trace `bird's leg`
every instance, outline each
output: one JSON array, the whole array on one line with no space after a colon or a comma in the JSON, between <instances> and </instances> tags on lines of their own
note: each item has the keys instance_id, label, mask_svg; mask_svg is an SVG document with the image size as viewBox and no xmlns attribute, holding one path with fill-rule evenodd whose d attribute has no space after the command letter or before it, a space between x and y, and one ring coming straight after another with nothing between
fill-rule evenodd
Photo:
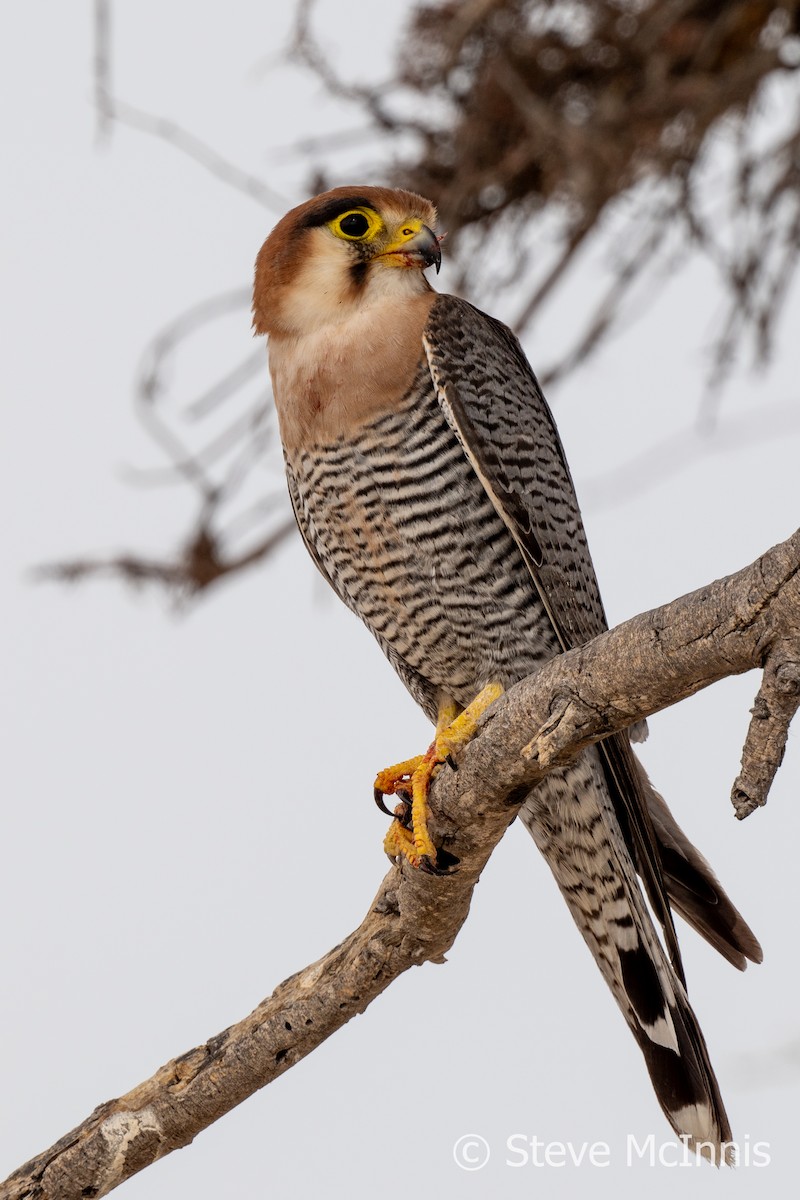
<instances>
[{"instance_id":1,"label":"bird's leg","mask_svg":"<svg viewBox=\"0 0 800 1200\"><path fill-rule=\"evenodd\" d=\"M479 718L502 693L500 684L490 683L462 712L451 698L440 704L436 728L436 736L426 753L385 769L378 774L374 785L376 801L382 806L382 796L400 794L403 799L394 812L395 819L384 841L384 850L393 859L403 854L413 866L434 870L437 854L428 831L428 794L431 781L438 767L453 753L458 753L474 736Z\"/></svg>"}]
</instances>

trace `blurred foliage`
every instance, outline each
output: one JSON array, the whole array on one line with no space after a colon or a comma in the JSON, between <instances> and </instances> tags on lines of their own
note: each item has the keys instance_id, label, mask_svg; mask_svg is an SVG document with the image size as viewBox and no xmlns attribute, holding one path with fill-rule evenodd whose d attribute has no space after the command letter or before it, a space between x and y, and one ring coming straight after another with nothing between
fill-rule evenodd
<instances>
[{"instance_id":1,"label":"blurred foliage","mask_svg":"<svg viewBox=\"0 0 800 1200\"><path fill-rule=\"evenodd\" d=\"M454 230L518 207L529 220L549 202L570 203L575 227L592 223L608 202L649 176L687 178L699 164L704 143L721 120L745 115L768 75L792 69L786 46L798 34L798 4L768 0L703 0L650 3L568 0L485 0L481 3L432 4L418 10L402 55L400 81L420 95L427 109L435 97L445 119L423 130L424 152L406 168L416 188L437 200L445 223Z\"/></svg>"},{"instance_id":2,"label":"blurred foliage","mask_svg":"<svg viewBox=\"0 0 800 1200\"><path fill-rule=\"evenodd\" d=\"M456 288L490 310L510 292L522 299L512 322L519 333L531 325L592 244L607 249L602 287L575 316L573 341L538 372L545 384L583 363L625 316L658 294L658 283L694 254L706 254L718 271L726 306L713 341L702 418L711 425L722 383L748 346L757 361L766 362L800 251L800 3L783 0L472 0L428 3L412 11L391 78L374 87L340 77L313 27L318 0L300 0L290 56L314 72L329 93L366 115L370 133L379 135L379 161L364 167L363 178L390 180L433 198L448 236L448 259L458 265ZM271 401L263 392L265 373L260 355L223 368L207 390L178 410L169 407L168 379L176 352L199 328L247 305L246 294L238 292L197 305L154 336L147 352L137 394L143 416L170 464L169 475L198 492L198 517L178 557L155 561L131 555L61 564L49 571L70 580L106 571L134 581L157 580L185 596L269 557L292 528L276 478L277 449ZM243 171L195 135L158 115L147 114L113 95L111 0L95 0L95 94L100 138L121 122L168 142L221 180L281 216L270 183ZM304 141L299 148L312 192L355 179L337 174L337 151ZM243 512L232 509L270 455L271 466Z\"/></svg>"},{"instance_id":3,"label":"blurred foliage","mask_svg":"<svg viewBox=\"0 0 800 1200\"><path fill-rule=\"evenodd\" d=\"M732 365L744 332L754 337L756 354L765 360L800 249L800 88L781 95L782 118L770 122L779 136L765 139L759 121L768 88L800 67L800 4L792 0L471 0L425 5L415 11L394 79L374 89L360 89L334 75L312 33L312 3L301 5L295 51L336 94L361 106L388 136L419 147L390 164L392 178L434 200L460 266L459 289L479 295L484 305L514 280L526 294L513 324L519 333L531 324L590 238L612 235L616 250L605 293L588 313L578 314L575 343L542 374L545 383L583 362L609 331L636 287L674 269L676 254L702 251L715 262L728 297L728 312L716 341L711 381L719 384Z\"/></svg>"}]
</instances>

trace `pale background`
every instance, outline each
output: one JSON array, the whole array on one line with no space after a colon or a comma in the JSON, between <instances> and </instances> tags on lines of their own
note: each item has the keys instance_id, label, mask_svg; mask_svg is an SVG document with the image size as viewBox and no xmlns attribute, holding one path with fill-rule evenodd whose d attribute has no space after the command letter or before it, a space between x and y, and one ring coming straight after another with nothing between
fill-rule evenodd
<instances>
[{"instance_id":1,"label":"pale background","mask_svg":"<svg viewBox=\"0 0 800 1200\"><path fill-rule=\"evenodd\" d=\"M121 466L154 459L130 405L131 383L145 339L189 303L247 282L255 254L274 218L153 139L119 128L109 149L93 149L90 5L6 0L1 44L3 195L2 511L4 788L0 917L0 1178L167 1060L243 1016L284 977L326 951L360 921L387 866L370 792L373 770L425 746L428 728L366 632L322 587L296 536L266 569L236 580L181 615L158 594L91 582L75 590L30 582L32 565L92 549L169 550L190 513L179 493L133 490L119 479ZM308 1059L176 1154L124 1185L128 1197L255 1195L403 1196L632 1195L788 1196L800 1099L796 873L800 756L791 743L767 810L738 825L728 802L757 678L726 682L652 721L646 765L763 940L765 964L740 976L685 928L682 936L691 994L705 1031L738 1142L769 1141L771 1165L718 1174L707 1168L626 1167L625 1135L670 1140L639 1054L528 837L515 827L493 857L447 966L416 969ZM649 315L551 394L581 499L610 618L615 622L745 565L796 526L798 485L797 291L785 318L778 362L770 375L740 376L723 399L723 433L705 443L690 432L706 363L702 347L721 309L710 271L699 264L664 290ZM270 149L345 120L299 69L250 70L281 50L289 24L286 4L120 1L115 10L117 92L130 101L179 120L297 202L304 197L302 163L270 158ZM373 76L389 59L406 5L376 10L350 1L322 6L323 23L342 64ZM504 1139L514 1134L611 1144L610 1169L505 1167ZM488 1138L494 1155L484 1171L466 1175L451 1160L454 1139L471 1131ZM573 292L526 343L535 366L570 328ZM232 355L250 348L247 313L227 324ZM607 474L661 443L639 473Z\"/></svg>"}]
</instances>

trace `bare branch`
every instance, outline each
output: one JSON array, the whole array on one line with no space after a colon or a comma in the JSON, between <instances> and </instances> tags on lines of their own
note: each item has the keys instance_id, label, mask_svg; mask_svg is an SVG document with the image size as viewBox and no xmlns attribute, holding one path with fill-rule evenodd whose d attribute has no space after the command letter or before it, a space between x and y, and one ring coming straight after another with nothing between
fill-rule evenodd
<instances>
[{"instance_id":1,"label":"bare branch","mask_svg":"<svg viewBox=\"0 0 800 1200\"><path fill-rule=\"evenodd\" d=\"M232 289L212 296L190 306L164 326L148 342L142 354L142 362L137 383L137 391L142 399L151 399L161 390L163 373L166 362L182 341L217 319L238 310L248 311L252 300L252 288L248 286Z\"/></svg>"},{"instance_id":2,"label":"bare branch","mask_svg":"<svg viewBox=\"0 0 800 1200\"><path fill-rule=\"evenodd\" d=\"M179 597L196 596L227 576L237 574L269 557L295 528L294 518L282 522L247 551L235 555L223 553L218 535L204 521L175 560L156 560L133 555L77 560L65 563L48 564L37 568L33 576L39 579L73 583L89 577L108 576L134 584L153 582L163 585Z\"/></svg>"},{"instance_id":3,"label":"bare branch","mask_svg":"<svg viewBox=\"0 0 800 1200\"><path fill-rule=\"evenodd\" d=\"M575 255L591 230L591 224L583 223L568 236L556 261L527 300L513 324L515 330L519 333L523 332L548 296L565 274Z\"/></svg>"},{"instance_id":4,"label":"bare branch","mask_svg":"<svg viewBox=\"0 0 800 1200\"><path fill-rule=\"evenodd\" d=\"M169 382L175 356L188 338L230 313L249 308L251 290L242 288L220 293L190 307L157 333L144 350L135 390L138 413L152 440L162 449L168 464L144 468L126 468L126 475L136 483L163 486L176 483L190 486L197 493L198 511L184 547L174 559L153 559L130 552L106 557L81 558L44 566L35 573L41 578L74 582L105 575L131 583L154 582L181 596L194 595L221 579L266 559L293 527L293 520L265 521L286 498L270 392L246 393L246 385L264 373L264 347L251 352L187 402L169 405ZM274 483L245 514L235 511L231 502L258 466L275 467ZM260 517L262 529L250 533L251 550L237 551L235 531L245 518L250 526ZM205 423L220 408L228 421L207 435ZM191 448L189 434L195 443L203 436L200 447Z\"/></svg>"},{"instance_id":5,"label":"bare branch","mask_svg":"<svg viewBox=\"0 0 800 1200\"><path fill-rule=\"evenodd\" d=\"M517 685L493 706L454 770L442 768L431 796L431 828L434 838L458 862L457 870L439 878L403 866L391 868L360 927L325 957L283 982L252 1014L200 1046L165 1064L156 1074L121 1097L107 1102L53 1147L18 1170L0 1188L0 1200L70 1200L101 1196L157 1159L185 1145L212 1122L290 1068L365 1007L403 971L427 961L442 962L468 914L474 884L529 790L551 767L567 762L587 745L691 694L726 676L765 666L770 705L796 706L800 617L800 531L740 572L629 621L589 643L553 660ZM761 748L749 736L743 760L742 778L758 769L750 756ZM769 782L761 779L762 801Z\"/></svg>"},{"instance_id":6,"label":"bare branch","mask_svg":"<svg viewBox=\"0 0 800 1200\"><path fill-rule=\"evenodd\" d=\"M741 820L766 803L767 795L784 755L790 724L800 704L800 636L794 642L783 645L769 658L755 703L742 757L742 772L734 783L731 796L737 818Z\"/></svg>"},{"instance_id":7,"label":"bare branch","mask_svg":"<svg viewBox=\"0 0 800 1200\"><path fill-rule=\"evenodd\" d=\"M295 26L289 53L291 58L312 70L325 85L331 95L341 99L356 102L366 110L374 123L384 132L392 131L399 123L389 112L384 103L384 92L390 91L390 85L366 86L360 83L349 83L340 77L330 63L327 51L323 49L316 39L312 30L312 12L318 0L299 0L295 21ZM422 132L424 127L409 116L402 123L404 128Z\"/></svg>"},{"instance_id":8,"label":"bare branch","mask_svg":"<svg viewBox=\"0 0 800 1200\"><path fill-rule=\"evenodd\" d=\"M111 135L112 122L108 109L108 99L112 93L111 76L111 9L110 0L94 0L93 18L94 24L94 54L93 58L94 80L94 100L96 119L95 140L98 145L109 140Z\"/></svg>"},{"instance_id":9,"label":"bare branch","mask_svg":"<svg viewBox=\"0 0 800 1200\"><path fill-rule=\"evenodd\" d=\"M264 182L261 178L243 170L197 136L170 119L152 114L116 98L107 97L104 110L109 120L113 120L166 142L171 146L197 163L217 179L243 194L271 212L281 214L291 206L291 202Z\"/></svg>"},{"instance_id":10,"label":"bare branch","mask_svg":"<svg viewBox=\"0 0 800 1200\"><path fill-rule=\"evenodd\" d=\"M637 277L652 266L651 257L655 255L661 242L666 238L668 230L664 225L654 220L646 242L624 261L618 267L606 292L585 324L584 330L575 344L555 363L544 371L541 377L542 386L548 387L588 358L608 334L618 316L618 311L632 284ZM530 318L539 306L542 297L537 296L528 306L526 320Z\"/></svg>"}]
</instances>

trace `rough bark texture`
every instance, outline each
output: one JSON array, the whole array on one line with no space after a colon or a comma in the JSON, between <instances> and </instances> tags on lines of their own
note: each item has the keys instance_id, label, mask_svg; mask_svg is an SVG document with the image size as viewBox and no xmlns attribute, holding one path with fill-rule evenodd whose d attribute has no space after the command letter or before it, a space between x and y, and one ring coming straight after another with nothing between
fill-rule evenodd
<instances>
[{"instance_id":1,"label":"rough bark texture","mask_svg":"<svg viewBox=\"0 0 800 1200\"><path fill-rule=\"evenodd\" d=\"M676 702L723 677L762 667L764 674L733 795L738 817L763 804L783 753L789 721L800 703L800 531L744 570L634 619L552 662L516 686L492 708L454 771L445 767L433 786L431 827L435 840L459 860L458 870L441 878L403 867L390 869L361 926L326 956L285 981L247 1017L203 1045L167 1063L155 1075L120 1098L103 1103L83 1123L0 1185L0 1200L72 1200L103 1195L158 1158L189 1143L204 1128L300 1060L368 1004L407 968L429 960L441 962L468 914L473 888L494 848L515 815L525 790L555 764L566 761L584 746Z\"/></svg>"}]
</instances>

